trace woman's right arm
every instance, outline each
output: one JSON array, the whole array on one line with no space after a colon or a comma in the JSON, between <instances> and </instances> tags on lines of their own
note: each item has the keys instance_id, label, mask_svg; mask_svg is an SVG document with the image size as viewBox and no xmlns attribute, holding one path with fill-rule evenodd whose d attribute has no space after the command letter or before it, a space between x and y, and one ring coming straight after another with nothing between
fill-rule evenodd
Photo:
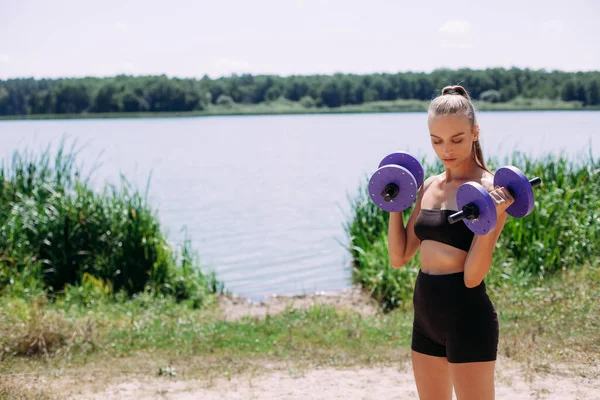
<instances>
[{"instance_id":1,"label":"woman's right arm","mask_svg":"<svg viewBox=\"0 0 600 400\"><path fill-rule=\"evenodd\" d=\"M414 223L421 209L421 201L424 192L431 182L433 177L429 177L423 184L418 195L415 206L408 220L406 227L404 225L402 212L391 212L390 215L388 229L388 249L391 264L393 268L400 268L407 264L410 259L414 256L420 246L420 242L414 231Z\"/></svg>"}]
</instances>

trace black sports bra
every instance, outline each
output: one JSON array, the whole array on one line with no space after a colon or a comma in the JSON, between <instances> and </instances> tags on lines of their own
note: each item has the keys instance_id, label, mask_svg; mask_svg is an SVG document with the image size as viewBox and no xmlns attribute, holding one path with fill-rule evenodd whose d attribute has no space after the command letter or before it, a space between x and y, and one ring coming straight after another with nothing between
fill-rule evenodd
<instances>
[{"instance_id":1,"label":"black sports bra","mask_svg":"<svg viewBox=\"0 0 600 400\"><path fill-rule=\"evenodd\" d=\"M447 221L448 216L456 212L455 210L441 209L421 209L421 210L415 221L414 228L414 232L421 242L424 240L432 240L444 243L468 252L471 245L474 234L467 226L464 222L452 224Z\"/></svg>"}]
</instances>

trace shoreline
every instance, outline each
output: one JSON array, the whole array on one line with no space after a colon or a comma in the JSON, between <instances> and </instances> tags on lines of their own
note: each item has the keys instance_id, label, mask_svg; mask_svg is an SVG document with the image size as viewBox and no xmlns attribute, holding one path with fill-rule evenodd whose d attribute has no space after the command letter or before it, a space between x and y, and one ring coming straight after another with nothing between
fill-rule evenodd
<instances>
[{"instance_id":1,"label":"shoreline","mask_svg":"<svg viewBox=\"0 0 600 400\"><path fill-rule=\"evenodd\" d=\"M364 316L372 316L380 313L380 308L375 300L358 284L354 284L346 288L328 291L319 291L303 294L273 294L263 297L261 301L233 294L216 295L218 306L221 310L226 321L234 321L247 316L261 318L283 312L289 307L296 309L307 309L314 305L323 305L332 306L341 311L348 311L357 312Z\"/></svg>"},{"instance_id":2,"label":"shoreline","mask_svg":"<svg viewBox=\"0 0 600 400\"><path fill-rule=\"evenodd\" d=\"M359 106L343 106L337 109L327 108L311 108L307 109L295 108L265 109L270 106L257 105L236 107L229 109L212 109L201 111L167 112L129 112L107 113L59 114L0 115L0 121L53 120L60 120L75 119L79 120L88 119L124 119L157 118L188 118L211 117L246 116L308 115L347 114L390 114L425 113L427 109L424 101L422 105L378 102L377 104L366 103ZM600 106L580 107L556 107L516 106L500 102L498 105L486 105L477 107L479 112L562 112L569 111L586 112L600 111Z\"/></svg>"}]
</instances>

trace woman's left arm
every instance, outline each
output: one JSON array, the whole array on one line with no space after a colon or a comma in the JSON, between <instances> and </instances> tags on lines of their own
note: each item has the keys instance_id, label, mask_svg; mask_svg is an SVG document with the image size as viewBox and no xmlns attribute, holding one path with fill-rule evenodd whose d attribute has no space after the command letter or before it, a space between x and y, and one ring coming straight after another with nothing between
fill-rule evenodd
<instances>
[{"instance_id":1,"label":"woman's left arm","mask_svg":"<svg viewBox=\"0 0 600 400\"><path fill-rule=\"evenodd\" d=\"M464 283L469 288L478 286L483 280L491 268L493 253L496 244L503 229L507 216L506 210L514 201L509 192L504 188L495 188L490 194L495 201L497 214L497 221L494 229L484 235L475 235L464 265Z\"/></svg>"}]
</instances>

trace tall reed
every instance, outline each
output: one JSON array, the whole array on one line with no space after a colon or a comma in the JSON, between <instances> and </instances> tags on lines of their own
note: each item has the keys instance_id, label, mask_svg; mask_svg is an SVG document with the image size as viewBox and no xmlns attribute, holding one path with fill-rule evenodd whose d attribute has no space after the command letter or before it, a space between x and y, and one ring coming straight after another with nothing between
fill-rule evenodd
<instances>
[{"instance_id":1,"label":"tall reed","mask_svg":"<svg viewBox=\"0 0 600 400\"><path fill-rule=\"evenodd\" d=\"M11 161L0 166L0 291L21 294L44 290L52 295L63 293L72 285L81 285L85 276L94 277L100 286L109 288L111 293L124 292L129 295L144 291L174 296L178 299L193 299L195 306L201 305L208 293L223 289L212 273L202 273L188 237L180 248L173 247L162 232L156 213L147 200L147 192L143 194L121 176L121 186L107 184L100 192L91 188L91 174L84 178L80 167L76 166L77 153L74 142L70 150L66 149L64 139L53 157L49 147L39 155L25 151L14 153Z\"/></svg>"}]
</instances>

